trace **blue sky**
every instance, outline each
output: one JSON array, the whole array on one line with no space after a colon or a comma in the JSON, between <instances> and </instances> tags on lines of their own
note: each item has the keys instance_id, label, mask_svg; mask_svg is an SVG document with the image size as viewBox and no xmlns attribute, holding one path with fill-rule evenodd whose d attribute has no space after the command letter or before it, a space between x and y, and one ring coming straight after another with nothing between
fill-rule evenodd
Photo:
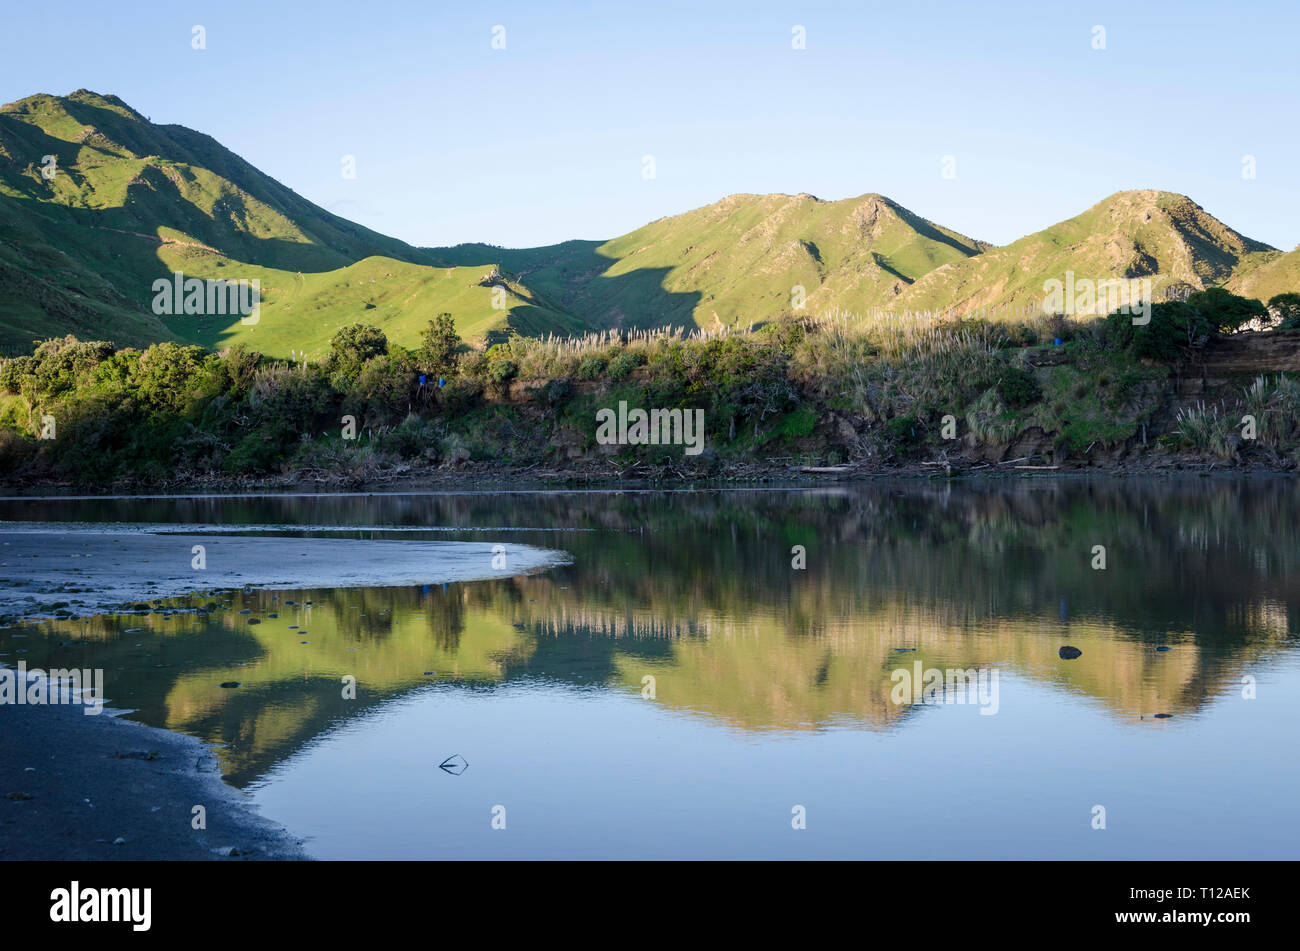
<instances>
[{"instance_id":1,"label":"blue sky","mask_svg":"<svg viewBox=\"0 0 1300 951\"><path fill-rule=\"evenodd\" d=\"M827 200L880 191L926 217L978 238L1003 243L1072 215L1119 189L1155 187L1185 193L1242 233L1289 251L1300 242L1300 3L1253 0L1249 3L844 3L492 3L189 3L125 5L72 1L8 5L0 38L0 101L85 88L118 95L154 121L177 123L205 132L308 199L375 229L423 246L475 241L523 247L574 238L608 238L736 192L809 192ZM192 26L205 27L207 49L192 49ZM341 175L344 155L356 156L356 178ZM793 27L805 27L806 49L792 49ZM505 49L491 48L496 25L505 26ZM1254 156L1255 178L1243 178L1243 157ZM955 178L941 175L945 155L955 158ZM1105 49L1093 49L1097 26L1105 28ZM654 178L642 176L646 155L654 157Z\"/></svg>"}]
</instances>

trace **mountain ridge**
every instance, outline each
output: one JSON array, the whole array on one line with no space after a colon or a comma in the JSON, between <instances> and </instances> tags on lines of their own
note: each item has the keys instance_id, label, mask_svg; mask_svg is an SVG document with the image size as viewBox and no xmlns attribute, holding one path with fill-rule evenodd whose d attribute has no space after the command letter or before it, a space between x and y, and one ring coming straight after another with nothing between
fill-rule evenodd
<instances>
[{"instance_id":1,"label":"mountain ridge","mask_svg":"<svg viewBox=\"0 0 1300 951\"><path fill-rule=\"evenodd\" d=\"M118 97L80 89L66 97L38 94L0 107L0 346L21 348L35 339L72 333L138 346L166 338L220 348L239 341L273 355L321 353L338 327L356 322L376 323L397 343L414 346L424 324L438 312L451 311L464 338L482 340L509 333L572 333L609 329L745 326L790 313L913 311L940 313L1031 309L1043 297L1043 282L1072 270L1083 278L1146 277L1156 292L1177 285L1271 291L1300 287L1300 250L1286 253L1239 234L1185 195L1152 189L1117 191L1078 215L1001 246L966 236L875 192L830 201L811 194L736 193L607 240L572 240L539 248L508 249L477 243L423 249L372 231L315 205L203 133L178 124L155 124ZM204 279L242 278L261 281L264 307L257 326L219 317L156 316L149 308L152 281L178 271Z\"/></svg>"}]
</instances>

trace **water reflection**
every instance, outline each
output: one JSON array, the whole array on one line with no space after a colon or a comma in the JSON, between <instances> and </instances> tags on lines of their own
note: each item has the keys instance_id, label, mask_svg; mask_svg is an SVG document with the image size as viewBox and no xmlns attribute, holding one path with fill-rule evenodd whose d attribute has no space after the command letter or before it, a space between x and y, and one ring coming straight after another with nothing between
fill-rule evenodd
<instances>
[{"instance_id":1,"label":"water reflection","mask_svg":"<svg viewBox=\"0 0 1300 951\"><path fill-rule=\"evenodd\" d=\"M890 697L899 667L991 670L1053 687L1127 722L1169 713L1171 723L1205 713L1297 644L1297 538L1300 492L1293 480L1198 482L1062 482L972 486L886 485L824 491L221 498L0 502L5 520L50 520L357 527L368 537L421 537L408 529L449 529L569 550L575 563L543 575L500 581L415 588L221 592L154 605L152 612L23 625L0 633L0 661L36 666L105 668L110 704L133 709L135 718L219 742L229 780L247 786L321 736L411 691L588 688L639 696L651 676L657 705L740 731L901 730L925 709ZM806 549L806 569L792 568L794 546ZM1077 661L1058 657L1063 643L1083 650ZM1106 546L1107 568L1093 568L1096 545ZM344 698L344 677L356 677L356 699Z\"/></svg>"}]
</instances>

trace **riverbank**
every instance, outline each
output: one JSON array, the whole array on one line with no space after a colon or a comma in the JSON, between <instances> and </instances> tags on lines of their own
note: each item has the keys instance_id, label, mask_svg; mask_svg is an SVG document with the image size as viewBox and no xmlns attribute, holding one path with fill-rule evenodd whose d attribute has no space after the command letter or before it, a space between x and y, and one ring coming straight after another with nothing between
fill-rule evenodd
<instances>
[{"instance_id":1,"label":"riverbank","mask_svg":"<svg viewBox=\"0 0 1300 951\"><path fill-rule=\"evenodd\" d=\"M93 487L67 481L40 480L0 483L0 494L12 497L64 496L117 497L134 494L148 495L265 493L478 492L580 490L719 488L766 486L799 488L838 483L867 483L892 480L970 479L975 480L1053 477L1159 477L1243 475L1296 475L1297 469L1291 460L1248 457L1239 462L1187 453L1152 452L1121 455L1098 453L1096 458L1054 460L1050 454L1033 454L989 462L960 455L937 454L935 459L873 468L851 464L803 465L787 461L734 463L715 474L690 474L673 467L633 466L621 472L608 465L584 464L545 468L534 466L507 467L493 462L469 462L457 469L403 465L375 470L363 476L343 472L330 474L289 471L267 476L188 476L157 483L132 483Z\"/></svg>"},{"instance_id":2,"label":"riverbank","mask_svg":"<svg viewBox=\"0 0 1300 951\"><path fill-rule=\"evenodd\" d=\"M71 339L44 342L33 355L0 362L0 478L11 487L111 491L262 488L359 490L374 486L460 483L482 488L523 480L565 487L594 482L740 482L811 475L882 476L1073 470L1130 471L1186 468L1294 471L1300 464L1300 330L1232 332L1244 303L1211 295L1190 310L1183 303L1155 305L1149 326L1135 327L1124 314L1087 322L1055 317L1020 327L950 319L906 322L790 319L746 333L682 336L675 333L560 342L523 338L457 357L436 373L419 363L433 358L386 347L380 332L349 327L326 360L289 364L237 349L217 354L163 344L140 352ZM351 350L352 330L375 338L364 354Z\"/></svg>"}]
</instances>

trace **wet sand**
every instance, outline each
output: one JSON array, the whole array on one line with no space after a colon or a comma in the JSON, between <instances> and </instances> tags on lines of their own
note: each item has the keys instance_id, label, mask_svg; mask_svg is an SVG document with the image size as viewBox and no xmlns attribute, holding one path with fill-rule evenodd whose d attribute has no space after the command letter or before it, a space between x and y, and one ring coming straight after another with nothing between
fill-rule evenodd
<instances>
[{"instance_id":1,"label":"wet sand","mask_svg":"<svg viewBox=\"0 0 1300 951\"><path fill-rule=\"evenodd\" d=\"M0 860L182 860L307 859L307 853L284 829L253 812L242 793L222 782L216 756L200 740L107 715L87 716L79 705L61 706L0 706ZM192 829L195 804L206 808L206 830Z\"/></svg>"},{"instance_id":2,"label":"wet sand","mask_svg":"<svg viewBox=\"0 0 1300 951\"><path fill-rule=\"evenodd\" d=\"M0 528L0 614L12 617L50 617L58 608L77 616L101 613L126 604L211 590L246 587L284 589L430 584L507 577L543 570L570 560L562 551L504 543L504 567L494 567L494 542L374 540L325 538L248 537L225 534L159 534L128 526L120 530L58 526L34 530L26 526L19 529ZM195 546L202 546L204 568L194 568Z\"/></svg>"},{"instance_id":3,"label":"wet sand","mask_svg":"<svg viewBox=\"0 0 1300 951\"><path fill-rule=\"evenodd\" d=\"M216 755L197 739L106 715L87 716L80 705L0 706L0 860L181 860L304 859L310 856L286 830L251 811L243 794L221 781ZM494 542L435 542L146 533L130 526L119 530L67 528L31 530L0 530L0 615L42 618L59 609L84 616L135 602L210 590L246 587L282 589L427 584L506 577L543 570L570 560L564 552L506 543L504 567L494 567ZM206 808L206 830L192 828L194 805ZM205 568L192 568L195 544L204 546Z\"/></svg>"}]
</instances>

